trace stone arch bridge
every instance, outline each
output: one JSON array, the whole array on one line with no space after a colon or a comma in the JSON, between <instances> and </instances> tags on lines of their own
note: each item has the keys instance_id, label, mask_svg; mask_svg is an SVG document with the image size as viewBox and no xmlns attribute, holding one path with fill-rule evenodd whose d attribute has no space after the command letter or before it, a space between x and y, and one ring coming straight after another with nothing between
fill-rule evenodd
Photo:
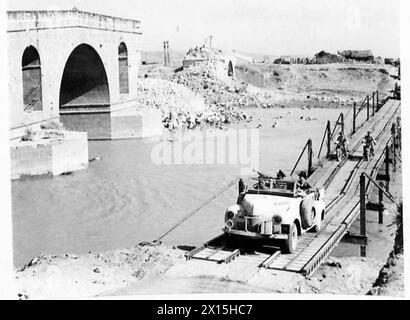
<instances>
[{"instance_id":1,"label":"stone arch bridge","mask_svg":"<svg viewBox=\"0 0 410 320\"><path fill-rule=\"evenodd\" d=\"M67 129L88 132L89 139L107 139L141 137L159 133L161 126L161 116L158 111L136 110L137 101L136 90L140 60L140 51L141 40L140 21L102 15L75 10L67 11L8 11L8 24L7 28L8 42L9 105L11 138L20 137L28 127L37 126L47 121L60 119Z\"/></svg>"}]
</instances>

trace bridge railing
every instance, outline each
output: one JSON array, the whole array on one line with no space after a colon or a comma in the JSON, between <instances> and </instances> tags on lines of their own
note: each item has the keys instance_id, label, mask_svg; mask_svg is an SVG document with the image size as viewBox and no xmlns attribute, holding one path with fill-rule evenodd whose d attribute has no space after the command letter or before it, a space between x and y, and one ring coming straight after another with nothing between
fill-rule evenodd
<instances>
[{"instance_id":1,"label":"bridge railing","mask_svg":"<svg viewBox=\"0 0 410 320\"><path fill-rule=\"evenodd\" d=\"M364 98L358 107L356 102L353 103L353 107L348 109L346 113L340 113L337 119L334 124L333 129L331 129L331 124L330 119L327 123L322 139L319 149L317 157L319 160L325 141L326 141L327 152L326 153L326 157L329 157L334 150L332 147L332 143L337 133L341 131L351 137L354 135L359 127L358 124L358 117L362 110L367 109L366 117L364 121L370 120L370 117L375 115L381 107L378 90L377 90L368 95ZM347 133L346 130L347 125L346 121L351 111L353 111L352 120L352 130Z\"/></svg>"},{"instance_id":2,"label":"bridge railing","mask_svg":"<svg viewBox=\"0 0 410 320\"><path fill-rule=\"evenodd\" d=\"M43 10L39 11L8 11L8 18L7 31L23 31L33 29L43 29L61 27L74 27L97 28L101 29L136 33L140 32L140 21L136 20L127 19L77 10Z\"/></svg>"}]
</instances>

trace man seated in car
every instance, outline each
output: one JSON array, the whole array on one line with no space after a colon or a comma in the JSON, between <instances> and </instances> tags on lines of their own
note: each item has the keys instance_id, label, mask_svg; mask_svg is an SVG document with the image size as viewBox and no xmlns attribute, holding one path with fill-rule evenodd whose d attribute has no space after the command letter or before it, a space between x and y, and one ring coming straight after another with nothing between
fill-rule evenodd
<instances>
[{"instance_id":1,"label":"man seated in car","mask_svg":"<svg viewBox=\"0 0 410 320\"><path fill-rule=\"evenodd\" d=\"M312 189L311 183L307 182L307 176L306 172L303 171L299 173L299 179L296 184L297 190L303 193L305 193Z\"/></svg>"},{"instance_id":2,"label":"man seated in car","mask_svg":"<svg viewBox=\"0 0 410 320\"><path fill-rule=\"evenodd\" d=\"M286 176L283 171L279 169L278 173L277 171L276 179L279 180L283 180Z\"/></svg>"}]
</instances>

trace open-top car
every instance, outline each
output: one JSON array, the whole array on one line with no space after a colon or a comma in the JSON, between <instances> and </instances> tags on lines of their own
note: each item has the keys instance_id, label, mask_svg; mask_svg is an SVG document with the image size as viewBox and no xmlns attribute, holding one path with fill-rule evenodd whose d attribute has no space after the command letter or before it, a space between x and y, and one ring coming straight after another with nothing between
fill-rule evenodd
<instances>
[{"instance_id":1,"label":"open-top car","mask_svg":"<svg viewBox=\"0 0 410 320\"><path fill-rule=\"evenodd\" d=\"M223 229L225 233L229 235L260 239L284 239L284 251L287 253L293 253L296 249L299 236L310 230L319 231L325 215L324 189L314 189L303 191L299 190L297 182L273 179L257 179L260 181L250 188L244 187L240 188L240 192L237 200L237 204L229 207L225 213L225 225Z\"/></svg>"}]
</instances>

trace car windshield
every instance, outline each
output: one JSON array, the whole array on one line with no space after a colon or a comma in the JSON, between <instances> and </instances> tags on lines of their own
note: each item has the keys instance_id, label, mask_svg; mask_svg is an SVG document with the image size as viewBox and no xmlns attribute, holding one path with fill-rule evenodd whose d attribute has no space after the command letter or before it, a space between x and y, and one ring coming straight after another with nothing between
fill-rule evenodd
<instances>
[{"instance_id":1,"label":"car windshield","mask_svg":"<svg viewBox=\"0 0 410 320\"><path fill-rule=\"evenodd\" d=\"M268 191L276 193L293 194L295 193L296 189L296 182L294 181L285 180L273 179L258 179L257 178L258 182L254 184L252 188L249 189L251 190L259 193L261 191Z\"/></svg>"}]
</instances>

